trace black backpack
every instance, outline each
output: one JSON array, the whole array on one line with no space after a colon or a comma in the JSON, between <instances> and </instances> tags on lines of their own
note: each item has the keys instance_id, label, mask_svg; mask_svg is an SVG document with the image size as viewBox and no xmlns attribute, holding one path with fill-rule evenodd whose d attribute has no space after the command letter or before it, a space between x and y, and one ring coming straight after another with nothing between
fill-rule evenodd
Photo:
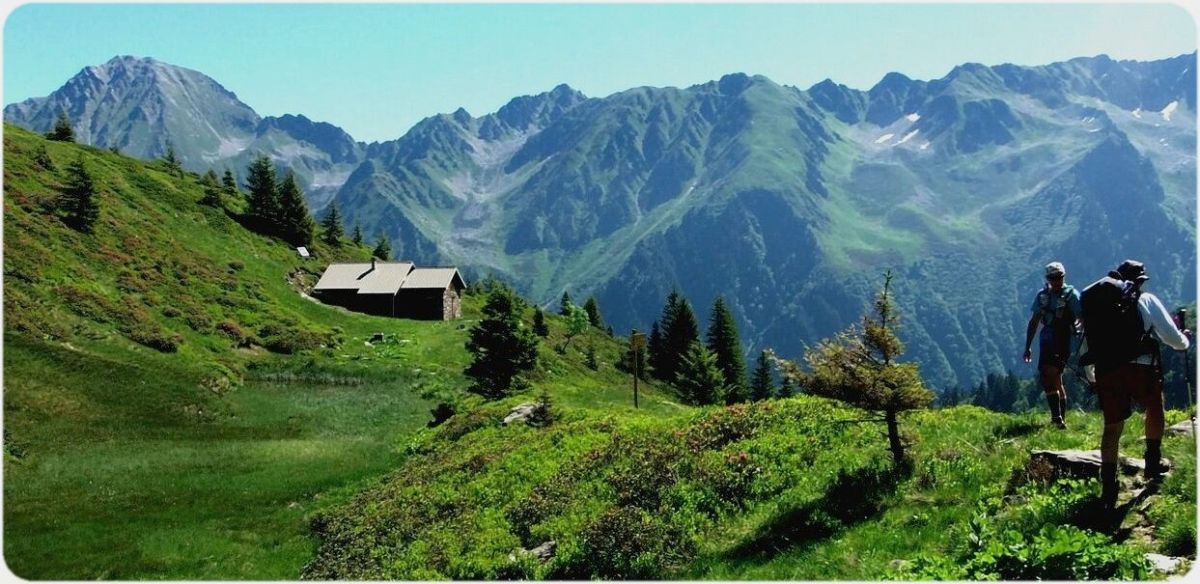
<instances>
[{"instance_id":1,"label":"black backpack","mask_svg":"<svg viewBox=\"0 0 1200 584\"><path fill-rule=\"evenodd\" d=\"M1100 372L1111 370L1144 354L1152 354L1155 347L1145 330L1142 318L1137 306L1140 291L1134 282L1117 279L1110 275L1099 280L1086 287L1081 294L1082 315L1088 352L1080 358L1080 365L1095 365Z\"/></svg>"}]
</instances>

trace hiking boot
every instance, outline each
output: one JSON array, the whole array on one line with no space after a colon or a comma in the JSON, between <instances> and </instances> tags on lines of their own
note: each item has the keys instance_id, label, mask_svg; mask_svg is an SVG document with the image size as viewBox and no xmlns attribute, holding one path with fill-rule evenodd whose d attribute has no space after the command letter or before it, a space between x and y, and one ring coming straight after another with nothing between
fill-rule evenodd
<instances>
[{"instance_id":1,"label":"hiking boot","mask_svg":"<svg viewBox=\"0 0 1200 584\"><path fill-rule=\"evenodd\" d=\"M1051 424L1057 427L1062 427L1063 422L1060 410L1060 406L1061 400L1057 394L1046 394L1046 398L1051 418Z\"/></svg>"},{"instance_id":2,"label":"hiking boot","mask_svg":"<svg viewBox=\"0 0 1200 584\"><path fill-rule=\"evenodd\" d=\"M1116 503L1119 491L1119 484L1117 478L1117 463L1102 463L1100 471L1101 483L1102 489L1100 499L1101 505L1106 509L1110 510L1116 507Z\"/></svg>"},{"instance_id":3,"label":"hiking boot","mask_svg":"<svg viewBox=\"0 0 1200 584\"><path fill-rule=\"evenodd\" d=\"M1146 481L1153 481L1160 480L1168 469L1161 463L1161 439L1147 439L1144 457L1144 469L1143 473Z\"/></svg>"},{"instance_id":4,"label":"hiking boot","mask_svg":"<svg viewBox=\"0 0 1200 584\"><path fill-rule=\"evenodd\" d=\"M1051 424L1059 429L1066 429L1067 427L1063 419L1057 417L1052 419Z\"/></svg>"}]
</instances>

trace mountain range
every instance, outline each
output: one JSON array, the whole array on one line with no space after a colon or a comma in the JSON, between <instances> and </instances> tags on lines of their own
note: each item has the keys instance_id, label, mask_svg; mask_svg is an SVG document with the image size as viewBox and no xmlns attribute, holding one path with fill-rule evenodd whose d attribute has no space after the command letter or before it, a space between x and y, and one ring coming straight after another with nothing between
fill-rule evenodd
<instances>
[{"instance_id":1,"label":"mountain range","mask_svg":"<svg viewBox=\"0 0 1200 584\"><path fill-rule=\"evenodd\" d=\"M805 90L738 73L692 87L640 87L596 99L562 84L540 95L517 97L496 112L476 117L462 109L426 118L397 140L365 145L335 126L298 116L261 117L216 82L197 72L143 58L118 57L99 67L87 67L50 96L6 106L5 121L44 132L64 110L71 117L81 141L148 158L161 156L169 142L191 170L228 166L240 174L259 151L296 172L317 210L332 202L369 236L388 234L398 255L422 263L456 263L469 277L496 274L547 306L567 290L575 299L596 295L607 321L618 331L648 327L672 289L680 290L704 317L715 296L723 295L738 320L748 352L770 347L789 357L858 319L891 269L909 357L921 362L923 376L938 386L975 383L988 373L1018 367L1029 303L1041 283L1041 266L1054 259L1067 264L1069 282L1082 287L1129 256L1146 261L1154 289L1168 302L1193 302L1196 294L1196 53L1151 62L1117 61L1101 55L1041 66L963 64L937 80L920 81L892 72L866 92L825 80Z\"/></svg>"}]
</instances>

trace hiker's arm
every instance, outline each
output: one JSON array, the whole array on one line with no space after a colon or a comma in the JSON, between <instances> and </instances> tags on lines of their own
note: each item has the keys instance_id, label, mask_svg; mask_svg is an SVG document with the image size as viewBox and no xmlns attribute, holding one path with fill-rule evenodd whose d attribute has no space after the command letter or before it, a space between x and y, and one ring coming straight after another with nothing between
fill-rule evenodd
<instances>
[{"instance_id":1,"label":"hiker's arm","mask_svg":"<svg viewBox=\"0 0 1200 584\"><path fill-rule=\"evenodd\" d=\"M1033 340L1040 322L1040 315L1036 313L1032 315L1027 327L1027 331L1025 345L1025 349L1023 357L1024 361L1028 363L1032 361L1032 357L1031 348Z\"/></svg>"},{"instance_id":2,"label":"hiker's arm","mask_svg":"<svg viewBox=\"0 0 1200 584\"><path fill-rule=\"evenodd\" d=\"M1156 336L1164 343L1174 349L1182 351L1188 349L1190 345L1188 338L1177 328L1166 309L1157 297L1147 293L1142 295L1139 304L1143 311L1143 316L1148 316L1150 324Z\"/></svg>"}]
</instances>

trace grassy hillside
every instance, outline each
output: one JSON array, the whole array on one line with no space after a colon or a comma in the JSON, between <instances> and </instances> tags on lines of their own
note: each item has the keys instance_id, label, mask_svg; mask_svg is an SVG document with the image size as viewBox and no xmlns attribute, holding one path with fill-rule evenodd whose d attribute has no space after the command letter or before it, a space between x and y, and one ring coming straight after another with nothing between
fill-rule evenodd
<instances>
[{"instance_id":1,"label":"grassy hillside","mask_svg":"<svg viewBox=\"0 0 1200 584\"><path fill-rule=\"evenodd\" d=\"M442 579L549 578L774 580L874 579L1068 579L1149 578L1141 554L1148 552L1195 556L1194 445L1191 438L1168 437L1164 450L1182 466L1147 504L1108 517L1097 512L1098 482L1061 478L1028 462L1030 449L1092 448L1101 432L1098 415L1076 413L1069 432L1052 429L1038 415L1010 416L970 406L914 414L903 425L914 445L911 469L890 466L879 426L850 423L862 415L819 398L800 397L667 416L568 416L546 428L500 426L501 409L484 408L409 444L413 456L379 485L320 515L313 524L324 542L305 576L320 579ZM1140 455L1140 424L1131 422L1121 446L1125 454ZM544 562L524 552L553 540L554 556Z\"/></svg>"},{"instance_id":2,"label":"grassy hillside","mask_svg":"<svg viewBox=\"0 0 1200 584\"><path fill-rule=\"evenodd\" d=\"M482 298L467 296L462 321L418 322L369 317L321 305L300 295L331 259L368 257L364 247L315 245L316 260L302 260L286 245L248 232L233 219L241 201L225 200L226 210L198 205L202 192L194 175L172 176L163 165L138 161L102 150L54 142L5 126L4 388L5 558L16 574L31 578L289 579L297 577L317 547L308 525L311 513L345 498L404 459L405 435L425 425L435 404L447 401L468 412L481 401L465 393L466 331L479 317ZM628 378L613 366L621 350L617 341L594 330L575 340L565 356L552 351L566 325L550 316L552 338L543 343L541 368L533 374L533 394L545 386L562 409L632 410ZM56 210L67 166L81 155L100 190L101 216L92 235L66 227ZM656 386L643 387L643 410L672 411L680 408ZM596 372L585 367L582 350L594 345L601 364ZM374 333L385 333L384 342L367 343ZM44 148L51 168L36 161Z\"/></svg>"}]
</instances>

